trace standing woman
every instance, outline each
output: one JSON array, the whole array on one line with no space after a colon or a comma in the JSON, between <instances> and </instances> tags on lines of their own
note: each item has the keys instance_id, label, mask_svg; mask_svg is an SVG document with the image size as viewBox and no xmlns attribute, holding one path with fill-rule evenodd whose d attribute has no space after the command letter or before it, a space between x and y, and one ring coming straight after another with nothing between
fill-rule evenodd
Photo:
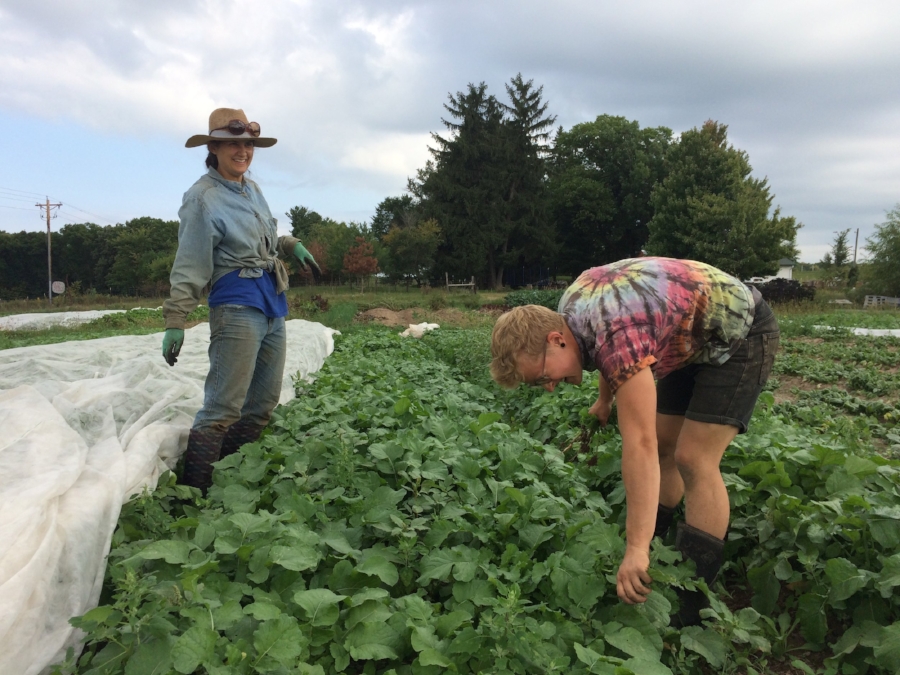
<instances>
[{"instance_id":1,"label":"standing woman","mask_svg":"<svg viewBox=\"0 0 900 675\"><path fill-rule=\"evenodd\" d=\"M277 237L276 222L258 185L246 176L257 147L272 147L277 139L260 136L260 124L248 121L242 109L215 109L209 117L209 134L192 136L184 145L189 148L207 145L206 173L185 193L179 215L178 249L170 276L171 292L163 307L166 328L161 352L172 367L183 345L185 317L198 306L204 286L212 284L208 300L210 311L210 369L205 382L204 403L194 420L185 455L183 482L206 492L212 481L212 464L249 442L255 441L267 424L280 395L285 359L288 274L280 256L293 255L317 276L319 266L298 239L288 236Z\"/></svg>"}]
</instances>

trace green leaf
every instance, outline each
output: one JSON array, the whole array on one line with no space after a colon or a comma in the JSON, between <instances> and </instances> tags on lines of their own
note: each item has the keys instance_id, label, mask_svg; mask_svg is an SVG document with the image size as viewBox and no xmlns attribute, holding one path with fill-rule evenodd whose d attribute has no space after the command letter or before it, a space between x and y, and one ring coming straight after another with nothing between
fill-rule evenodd
<instances>
[{"instance_id":1,"label":"green leaf","mask_svg":"<svg viewBox=\"0 0 900 675\"><path fill-rule=\"evenodd\" d=\"M827 630L827 626L824 608L825 598L808 592L799 598L797 616L800 621L801 633L805 639L814 644L823 644Z\"/></svg>"},{"instance_id":2,"label":"green leaf","mask_svg":"<svg viewBox=\"0 0 900 675\"><path fill-rule=\"evenodd\" d=\"M469 601L478 606L489 606L494 604L495 588L486 580L482 579L478 579L470 582L458 582L453 585L452 593L455 600L460 603Z\"/></svg>"},{"instance_id":3,"label":"green leaf","mask_svg":"<svg viewBox=\"0 0 900 675\"><path fill-rule=\"evenodd\" d=\"M253 636L253 643L257 656L255 660L256 668L265 659L271 659L284 666L288 666L301 654L308 643L308 639L303 633L294 618L286 615L281 615L275 619L268 621L263 621Z\"/></svg>"},{"instance_id":4,"label":"green leaf","mask_svg":"<svg viewBox=\"0 0 900 675\"><path fill-rule=\"evenodd\" d=\"M665 665L661 663L658 659L649 660L645 659L631 658L622 663L622 667L626 668L639 675L673 675L672 671Z\"/></svg>"},{"instance_id":5,"label":"green leaf","mask_svg":"<svg viewBox=\"0 0 900 675\"><path fill-rule=\"evenodd\" d=\"M403 397L397 400L393 407L394 415L399 417L408 412L411 406L411 402L409 398Z\"/></svg>"},{"instance_id":6,"label":"green leaf","mask_svg":"<svg viewBox=\"0 0 900 675\"><path fill-rule=\"evenodd\" d=\"M388 625L384 623L362 623L357 625L348 633L343 646L350 654L353 659L362 660L394 659L399 658L395 649L398 645L399 637L395 631Z\"/></svg>"},{"instance_id":7,"label":"green leaf","mask_svg":"<svg viewBox=\"0 0 900 675\"><path fill-rule=\"evenodd\" d=\"M829 597L830 602L838 602L848 598L867 585L869 577L849 561L843 558L834 558L827 561L825 567L825 573L831 582Z\"/></svg>"},{"instance_id":8,"label":"green leaf","mask_svg":"<svg viewBox=\"0 0 900 675\"><path fill-rule=\"evenodd\" d=\"M432 626L423 627L422 625L414 627L410 636L411 645L418 653L428 648L437 649L440 645L440 640L436 637Z\"/></svg>"},{"instance_id":9,"label":"green leaf","mask_svg":"<svg viewBox=\"0 0 900 675\"><path fill-rule=\"evenodd\" d=\"M166 563L174 564L184 564L188 562L191 547L189 543L184 541L170 540L153 542L140 551L136 556L147 560L164 559Z\"/></svg>"},{"instance_id":10,"label":"green leaf","mask_svg":"<svg viewBox=\"0 0 900 675\"><path fill-rule=\"evenodd\" d=\"M190 675L202 664L214 658L216 642L219 634L207 627L193 626L182 635L177 638L171 652L173 659L173 666L176 671L185 675Z\"/></svg>"},{"instance_id":11,"label":"green leaf","mask_svg":"<svg viewBox=\"0 0 900 675\"><path fill-rule=\"evenodd\" d=\"M883 629L880 643L874 647L874 656L876 664L883 668L888 672L900 672L900 620Z\"/></svg>"},{"instance_id":12,"label":"green leaf","mask_svg":"<svg viewBox=\"0 0 900 675\"><path fill-rule=\"evenodd\" d=\"M169 672L172 665L172 651L175 639L170 637L163 640L152 640L148 642L142 642L133 653L124 669L124 675L164 675Z\"/></svg>"},{"instance_id":13,"label":"green leaf","mask_svg":"<svg viewBox=\"0 0 900 675\"><path fill-rule=\"evenodd\" d=\"M624 627L619 630L611 633L606 633L603 637L604 641L631 656L640 659L651 661L658 661L660 654L656 649L640 632L633 628L629 627Z\"/></svg>"},{"instance_id":14,"label":"green leaf","mask_svg":"<svg viewBox=\"0 0 900 675\"><path fill-rule=\"evenodd\" d=\"M361 605L357 606L351 608L347 615L346 624L346 628L349 629L360 623L371 622L386 622L394 614L382 601L372 599L365 602Z\"/></svg>"},{"instance_id":15,"label":"green leaf","mask_svg":"<svg viewBox=\"0 0 900 675\"><path fill-rule=\"evenodd\" d=\"M445 549L439 549L424 556L420 563L420 570L421 574L418 580L418 584L422 584L432 579L443 581L447 581L452 573L453 566L456 562L458 557L453 551Z\"/></svg>"},{"instance_id":16,"label":"green leaf","mask_svg":"<svg viewBox=\"0 0 900 675\"><path fill-rule=\"evenodd\" d=\"M399 580L399 574L395 565L382 556L375 555L369 557L355 569L360 573L372 576L376 576L384 583L389 586L394 586Z\"/></svg>"},{"instance_id":17,"label":"green leaf","mask_svg":"<svg viewBox=\"0 0 900 675\"><path fill-rule=\"evenodd\" d=\"M457 654L471 655L477 653L481 648L486 638L481 635L472 627L466 627L452 640L447 650L450 654Z\"/></svg>"},{"instance_id":18,"label":"green leaf","mask_svg":"<svg viewBox=\"0 0 900 675\"><path fill-rule=\"evenodd\" d=\"M296 592L293 600L304 609L312 626L331 626L339 619L340 611L338 605L346 596L336 594L327 589L314 589Z\"/></svg>"},{"instance_id":19,"label":"green leaf","mask_svg":"<svg viewBox=\"0 0 900 675\"><path fill-rule=\"evenodd\" d=\"M330 653L335 662L335 669L339 672L343 672L349 666L350 660L350 656L346 649L340 644L336 642L330 642L329 649Z\"/></svg>"},{"instance_id":20,"label":"green leaf","mask_svg":"<svg viewBox=\"0 0 900 675\"><path fill-rule=\"evenodd\" d=\"M585 610L589 609L595 605L606 589L606 584L602 577L591 574L577 576L568 582L567 591L569 597L575 605Z\"/></svg>"},{"instance_id":21,"label":"green leaf","mask_svg":"<svg viewBox=\"0 0 900 675\"><path fill-rule=\"evenodd\" d=\"M723 636L713 630L692 626L681 630L681 643L684 648L696 652L705 658L713 668L721 668L724 664L727 657L728 650Z\"/></svg>"},{"instance_id":22,"label":"green leaf","mask_svg":"<svg viewBox=\"0 0 900 675\"><path fill-rule=\"evenodd\" d=\"M616 670L614 666L602 660L602 656L591 649L585 647L576 641L573 646L577 657L580 661L588 666L588 672L600 675L615 675Z\"/></svg>"},{"instance_id":23,"label":"green leaf","mask_svg":"<svg viewBox=\"0 0 900 675\"><path fill-rule=\"evenodd\" d=\"M439 617L435 623L435 629L438 635L444 638L448 636L459 627L463 624L473 619L472 615L468 612L458 610Z\"/></svg>"},{"instance_id":24,"label":"green leaf","mask_svg":"<svg viewBox=\"0 0 900 675\"><path fill-rule=\"evenodd\" d=\"M491 424L498 421L502 418L501 414L493 412L481 413L476 422L472 422L469 426L469 429L476 435L481 431Z\"/></svg>"},{"instance_id":25,"label":"green leaf","mask_svg":"<svg viewBox=\"0 0 900 675\"><path fill-rule=\"evenodd\" d=\"M269 556L273 563L292 571L304 571L310 569L314 569L319 563L319 553L314 547L300 544L288 547L286 546L273 546L270 551Z\"/></svg>"},{"instance_id":26,"label":"green leaf","mask_svg":"<svg viewBox=\"0 0 900 675\"><path fill-rule=\"evenodd\" d=\"M893 593L893 588L900 585L900 553L899 553L883 560L882 570L878 578L877 585L880 592L883 598L889 598Z\"/></svg>"},{"instance_id":27,"label":"green leaf","mask_svg":"<svg viewBox=\"0 0 900 675\"><path fill-rule=\"evenodd\" d=\"M752 607L762 614L768 615L775 611L782 586L774 575L775 561L770 561L763 566L750 569L747 573L748 580L754 592L751 601Z\"/></svg>"},{"instance_id":28,"label":"green leaf","mask_svg":"<svg viewBox=\"0 0 900 675\"><path fill-rule=\"evenodd\" d=\"M243 613L251 616L260 621L263 621L276 618L282 613L278 607L270 603L264 602L255 602L249 604L243 608Z\"/></svg>"},{"instance_id":29,"label":"green leaf","mask_svg":"<svg viewBox=\"0 0 900 675\"><path fill-rule=\"evenodd\" d=\"M419 663L424 666L429 666L450 667L452 662L435 649L427 648L420 652L418 658Z\"/></svg>"}]
</instances>

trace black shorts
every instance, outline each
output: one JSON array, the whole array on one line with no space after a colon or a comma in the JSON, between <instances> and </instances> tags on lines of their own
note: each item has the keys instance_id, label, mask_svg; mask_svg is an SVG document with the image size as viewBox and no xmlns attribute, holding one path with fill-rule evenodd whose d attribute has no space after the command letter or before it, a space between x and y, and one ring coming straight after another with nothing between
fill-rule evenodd
<instances>
[{"instance_id":1,"label":"black shorts","mask_svg":"<svg viewBox=\"0 0 900 675\"><path fill-rule=\"evenodd\" d=\"M672 372L657 382L657 413L682 416L696 421L735 426L745 434L757 400L771 372L780 338L779 328L775 315L765 301L760 300L755 307L754 321L748 334L739 347L723 365L692 364Z\"/></svg>"}]
</instances>

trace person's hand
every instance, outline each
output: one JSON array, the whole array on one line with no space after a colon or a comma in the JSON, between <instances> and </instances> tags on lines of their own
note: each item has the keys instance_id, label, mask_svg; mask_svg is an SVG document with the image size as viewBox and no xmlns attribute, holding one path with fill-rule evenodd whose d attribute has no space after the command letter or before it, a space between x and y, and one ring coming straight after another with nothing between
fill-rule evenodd
<instances>
[{"instance_id":1,"label":"person's hand","mask_svg":"<svg viewBox=\"0 0 900 675\"><path fill-rule=\"evenodd\" d=\"M180 329L166 329L163 340L162 347L162 354L167 363L173 367L177 361L177 357L180 353L184 340L184 330Z\"/></svg>"},{"instance_id":2,"label":"person's hand","mask_svg":"<svg viewBox=\"0 0 900 675\"><path fill-rule=\"evenodd\" d=\"M588 412L599 420L601 426L605 427L611 414L612 408L612 400L606 400L601 395L591 407Z\"/></svg>"},{"instance_id":3,"label":"person's hand","mask_svg":"<svg viewBox=\"0 0 900 675\"><path fill-rule=\"evenodd\" d=\"M320 281L321 274L321 270L314 258L304 246L299 241L295 246L293 252L294 255L300 263L302 267L311 271L316 282Z\"/></svg>"},{"instance_id":4,"label":"person's hand","mask_svg":"<svg viewBox=\"0 0 900 675\"><path fill-rule=\"evenodd\" d=\"M625 555L617 573L617 593L619 598L628 604L638 604L646 601L646 596L650 594L651 590L648 586L652 581L648 572L649 564L649 555L647 551L637 548L627 547Z\"/></svg>"}]
</instances>

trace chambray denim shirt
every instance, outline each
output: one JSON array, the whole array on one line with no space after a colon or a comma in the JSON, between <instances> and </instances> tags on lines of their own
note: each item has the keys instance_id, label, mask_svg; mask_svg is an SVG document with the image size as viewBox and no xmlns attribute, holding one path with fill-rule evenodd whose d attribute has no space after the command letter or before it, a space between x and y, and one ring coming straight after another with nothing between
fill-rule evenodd
<instances>
[{"instance_id":1,"label":"chambray denim shirt","mask_svg":"<svg viewBox=\"0 0 900 675\"><path fill-rule=\"evenodd\" d=\"M282 263L276 260L279 251L284 259L291 254L298 239L287 236L277 237L277 224L258 185L245 177L242 183L227 180L211 167L185 194L179 213L180 222L177 254L170 274L171 292L163 307L166 328L183 328L186 316L199 304L203 287L236 269L242 269L241 276L256 277Z\"/></svg>"}]
</instances>

